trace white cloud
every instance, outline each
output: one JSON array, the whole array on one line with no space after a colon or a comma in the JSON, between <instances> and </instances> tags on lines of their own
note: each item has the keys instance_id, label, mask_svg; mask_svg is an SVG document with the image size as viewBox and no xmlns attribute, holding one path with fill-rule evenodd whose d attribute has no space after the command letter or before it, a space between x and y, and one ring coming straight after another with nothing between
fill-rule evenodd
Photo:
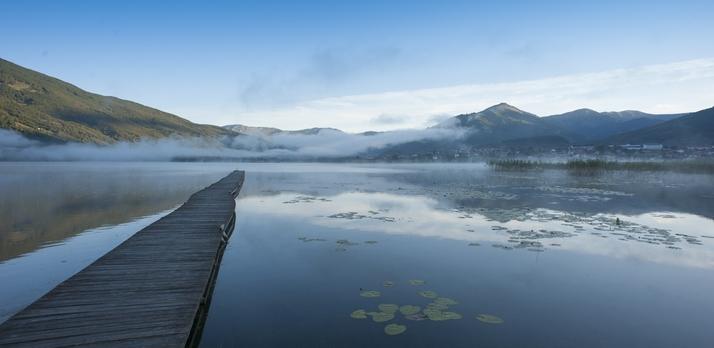
<instances>
[{"instance_id":1,"label":"white cloud","mask_svg":"<svg viewBox=\"0 0 714 348\"><path fill-rule=\"evenodd\" d=\"M423 127L435 115L467 113L481 110L498 102L507 102L525 110L541 115L556 114L584 107L605 111L632 109L655 113L688 112L714 106L711 88L714 84L714 57L673 63L612 70L602 72L570 75L534 80L499 83L462 85L447 87L334 97L301 102L295 105L267 111L245 112L236 117L234 123L280 127L286 129L296 129L316 126L325 127L334 127L353 132L369 130L374 126L378 130ZM373 120L381 115L404 115L405 122L376 124Z\"/></svg>"}]
</instances>

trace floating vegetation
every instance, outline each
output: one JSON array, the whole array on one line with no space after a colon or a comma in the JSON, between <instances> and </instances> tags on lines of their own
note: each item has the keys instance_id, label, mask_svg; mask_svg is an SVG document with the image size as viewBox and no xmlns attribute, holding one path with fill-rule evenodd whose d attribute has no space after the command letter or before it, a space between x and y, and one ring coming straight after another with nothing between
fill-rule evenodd
<instances>
[{"instance_id":1,"label":"floating vegetation","mask_svg":"<svg viewBox=\"0 0 714 348\"><path fill-rule=\"evenodd\" d=\"M431 303L427 304L427 309L444 310L448 309L448 305L444 304L434 303Z\"/></svg>"},{"instance_id":2,"label":"floating vegetation","mask_svg":"<svg viewBox=\"0 0 714 348\"><path fill-rule=\"evenodd\" d=\"M662 161L609 161L597 159L579 160L570 160L566 162L549 162L526 160L510 159L491 160L487 164L496 171L541 171L545 169L564 169L573 174L577 175L590 174L590 175L612 170L633 171L669 171L689 173L710 173L714 172L714 165L710 161L688 160Z\"/></svg>"},{"instance_id":3,"label":"floating vegetation","mask_svg":"<svg viewBox=\"0 0 714 348\"><path fill-rule=\"evenodd\" d=\"M466 196L470 199L491 200L513 200L518 199L518 195L496 191L481 191L473 189L469 189Z\"/></svg>"},{"instance_id":4,"label":"floating vegetation","mask_svg":"<svg viewBox=\"0 0 714 348\"><path fill-rule=\"evenodd\" d=\"M434 303L444 305L450 306L448 305L454 305L458 304L458 302L450 298L443 297L439 297L434 300Z\"/></svg>"},{"instance_id":5,"label":"floating vegetation","mask_svg":"<svg viewBox=\"0 0 714 348\"><path fill-rule=\"evenodd\" d=\"M354 212L347 212L345 213L338 213L327 216L329 218L347 219L351 220L367 218L367 216L359 214L360 213Z\"/></svg>"},{"instance_id":6,"label":"floating vegetation","mask_svg":"<svg viewBox=\"0 0 714 348\"><path fill-rule=\"evenodd\" d=\"M360 244L358 243L352 242L348 240L343 239L341 240L337 240L336 243L343 246L352 246Z\"/></svg>"},{"instance_id":7,"label":"floating vegetation","mask_svg":"<svg viewBox=\"0 0 714 348\"><path fill-rule=\"evenodd\" d=\"M365 290L360 293L360 296L367 298L376 298L381 296L381 294L379 291L371 290Z\"/></svg>"},{"instance_id":8,"label":"floating vegetation","mask_svg":"<svg viewBox=\"0 0 714 348\"><path fill-rule=\"evenodd\" d=\"M446 312L442 312L442 316L444 319L445 320L456 320L461 319L464 317L460 314L455 312L445 311Z\"/></svg>"},{"instance_id":9,"label":"floating vegetation","mask_svg":"<svg viewBox=\"0 0 714 348\"><path fill-rule=\"evenodd\" d=\"M439 296L438 295L436 292L428 290L424 291L419 291L418 294L423 297L433 299Z\"/></svg>"},{"instance_id":10,"label":"floating vegetation","mask_svg":"<svg viewBox=\"0 0 714 348\"><path fill-rule=\"evenodd\" d=\"M371 316L373 321L376 322L385 322L394 319L394 313L376 312L370 312L366 314L372 315Z\"/></svg>"},{"instance_id":11,"label":"floating vegetation","mask_svg":"<svg viewBox=\"0 0 714 348\"><path fill-rule=\"evenodd\" d=\"M480 246L480 245L479 243L471 242L473 243L469 243L468 246Z\"/></svg>"},{"instance_id":12,"label":"floating vegetation","mask_svg":"<svg viewBox=\"0 0 714 348\"><path fill-rule=\"evenodd\" d=\"M423 312L429 320L436 321L455 320L463 318L462 315L454 312L437 310L438 309L425 309Z\"/></svg>"},{"instance_id":13,"label":"floating vegetation","mask_svg":"<svg viewBox=\"0 0 714 348\"><path fill-rule=\"evenodd\" d=\"M427 316L422 313L414 313L416 314L406 315L405 314L405 319L410 320L416 321L420 321L427 320L428 318Z\"/></svg>"},{"instance_id":14,"label":"floating vegetation","mask_svg":"<svg viewBox=\"0 0 714 348\"><path fill-rule=\"evenodd\" d=\"M601 238L611 238L616 236L617 240L625 242L637 242L655 245L675 245L679 243L686 243L690 245L703 245L700 236L687 235L679 233L675 234L670 230L652 227L625 220L622 217L604 214L588 215L584 213L556 211L544 209L517 208L513 209L494 209L480 208L473 210L482 214L489 220L504 223L515 221L523 222L532 221L546 223L560 223L565 230L535 229L526 230L516 229L510 229L504 226L496 225L491 227L492 231L505 232L508 236L508 243L496 243L490 244L494 247L506 250L522 249L541 253L547 249L541 239L564 239L587 234ZM603 193L617 195L616 191L603 191ZM557 242L548 244L554 246L562 246ZM662 214L651 214L662 218Z\"/></svg>"},{"instance_id":15,"label":"floating vegetation","mask_svg":"<svg viewBox=\"0 0 714 348\"><path fill-rule=\"evenodd\" d=\"M325 202L331 202L331 200L322 197L304 196L298 196L293 199L288 201L281 202L284 204L288 204L307 203L312 203L316 201Z\"/></svg>"},{"instance_id":16,"label":"floating vegetation","mask_svg":"<svg viewBox=\"0 0 714 348\"><path fill-rule=\"evenodd\" d=\"M418 313L421 311L421 307L412 305L404 305L400 307L399 308L400 313L404 315L405 316L410 316Z\"/></svg>"},{"instance_id":17,"label":"floating vegetation","mask_svg":"<svg viewBox=\"0 0 714 348\"><path fill-rule=\"evenodd\" d=\"M617 191L611 191L594 188L571 187L549 186L540 186L535 188L544 192L564 193L568 194L589 195L617 196L634 196L630 193L621 192Z\"/></svg>"},{"instance_id":18,"label":"floating vegetation","mask_svg":"<svg viewBox=\"0 0 714 348\"><path fill-rule=\"evenodd\" d=\"M298 237L297 239L306 243L309 242L321 242L326 241L326 239L318 238L299 237Z\"/></svg>"},{"instance_id":19,"label":"floating vegetation","mask_svg":"<svg viewBox=\"0 0 714 348\"><path fill-rule=\"evenodd\" d=\"M369 241L365 241L364 243L370 245L377 244L378 242L379 241L371 240L367 240Z\"/></svg>"},{"instance_id":20,"label":"floating vegetation","mask_svg":"<svg viewBox=\"0 0 714 348\"><path fill-rule=\"evenodd\" d=\"M439 297L435 291L425 290L417 293L424 298L433 299L423 308L417 305L400 305L388 303L377 304L377 310L368 312L363 309L357 309L350 314L350 317L356 319L364 319L371 317L372 321L378 323L386 322L395 319L397 315L401 315L402 319L413 321L439 321L458 320L463 319L463 315L448 308L459 304L459 302L451 298L445 297ZM389 335L397 335L406 331L406 326L394 323L385 326L385 333ZM479 314L475 318L485 323L496 324L503 323L503 319L493 315L485 314ZM368 298L381 297L381 292L373 290L365 290L361 289L360 296ZM413 285L423 285L427 283L423 280L413 279L408 282ZM390 288L395 284L391 281L384 281L383 286Z\"/></svg>"},{"instance_id":21,"label":"floating vegetation","mask_svg":"<svg viewBox=\"0 0 714 348\"><path fill-rule=\"evenodd\" d=\"M374 212L370 210L370 215L366 215L355 212L346 212L333 214L327 216L328 218L339 219L355 220L364 219L368 219L377 220L385 222L395 222L396 220L395 218L386 216L377 216L373 214Z\"/></svg>"},{"instance_id":22,"label":"floating vegetation","mask_svg":"<svg viewBox=\"0 0 714 348\"><path fill-rule=\"evenodd\" d=\"M476 316L476 319L482 322L490 324L501 324L505 321L501 318L493 315L487 314L480 314Z\"/></svg>"},{"instance_id":23,"label":"floating vegetation","mask_svg":"<svg viewBox=\"0 0 714 348\"><path fill-rule=\"evenodd\" d=\"M358 310L353 311L350 315L351 318L356 319L366 319L367 317L367 313L366 311L362 309L358 309Z\"/></svg>"},{"instance_id":24,"label":"floating vegetation","mask_svg":"<svg viewBox=\"0 0 714 348\"><path fill-rule=\"evenodd\" d=\"M398 335L405 332L407 328L406 327L405 325L394 324L390 324L386 326L385 327L384 332L388 335Z\"/></svg>"},{"instance_id":25,"label":"floating vegetation","mask_svg":"<svg viewBox=\"0 0 714 348\"><path fill-rule=\"evenodd\" d=\"M399 309L399 306L395 304L379 304L378 307L380 310L380 311L385 313L392 314L396 313Z\"/></svg>"}]
</instances>

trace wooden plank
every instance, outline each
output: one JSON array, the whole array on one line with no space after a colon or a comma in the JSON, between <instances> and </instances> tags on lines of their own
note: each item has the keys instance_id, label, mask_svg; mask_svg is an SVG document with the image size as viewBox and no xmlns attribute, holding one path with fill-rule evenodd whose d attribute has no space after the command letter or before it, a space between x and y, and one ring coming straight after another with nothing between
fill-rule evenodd
<instances>
[{"instance_id":1,"label":"wooden plank","mask_svg":"<svg viewBox=\"0 0 714 348\"><path fill-rule=\"evenodd\" d=\"M96 261L59 285L35 302L0 325L0 347L60 347L77 345L86 346L137 347L177 347L195 344L199 339L201 326L205 318L213 285L227 240L233 230L235 199L243 184L244 176L243 171L235 171L216 183L194 194L181 207L142 230Z\"/></svg>"}]
</instances>

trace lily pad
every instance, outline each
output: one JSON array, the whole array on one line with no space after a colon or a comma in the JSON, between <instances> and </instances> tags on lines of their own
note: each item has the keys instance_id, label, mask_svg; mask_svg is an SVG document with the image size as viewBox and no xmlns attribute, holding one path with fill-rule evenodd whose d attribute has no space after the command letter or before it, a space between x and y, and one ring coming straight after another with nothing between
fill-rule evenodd
<instances>
[{"instance_id":1,"label":"lily pad","mask_svg":"<svg viewBox=\"0 0 714 348\"><path fill-rule=\"evenodd\" d=\"M378 291L372 290L365 290L367 291L362 291L360 294L360 296L367 298L374 298L382 296L380 295L382 294Z\"/></svg>"},{"instance_id":2,"label":"lily pad","mask_svg":"<svg viewBox=\"0 0 714 348\"><path fill-rule=\"evenodd\" d=\"M425 315L431 320L436 320L433 318L440 318L442 315L441 311L437 309L434 309L428 308L423 310L424 315Z\"/></svg>"},{"instance_id":3,"label":"lily pad","mask_svg":"<svg viewBox=\"0 0 714 348\"><path fill-rule=\"evenodd\" d=\"M493 315L487 314L480 314L476 316L476 319L482 322L492 324L501 324L505 321L501 318Z\"/></svg>"},{"instance_id":4,"label":"lily pad","mask_svg":"<svg viewBox=\"0 0 714 348\"><path fill-rule=\"evenodd\" d=\"M460 314L455 312L445 311L447 312L442 312L442 316L444 317L444 320L454 320L461 319L464 317Z\"/></svg>"},{"instance_id":5,"label":"lily pad","mask_svg":"<svg viewBox=\"0 0 714 348\"><path fill-rule=\"evenodd\" d=\"M421 309L419 306L409 305L404 305L399 308L399 310L403 315L408 316L413 315L419 313Z\"/></svg>"},{"instance_id":6,"label":"lily pad","mask_svg":"<svg viewBox=\"0 0 714 348\"><path fill-rule=\"evenodd\" d=\"M399 306L395 304L379 304L378 307L382 312L392 314L396 313L399 309Z\"/></svg>"},{"instance_id":7,"label":"lily pad","mask_svg":"<svg viewBox=\"0 0 714 348\"><path fill-rule=\"evenodd\" d=\"M405 316L406 319L416 321L420 321L428 319L428 317L422 313L416 313L414 314Z\"/></svg>"},{"instance_id":8,"label":"lily pad","mask_svg":"<svg viewBox=\"0 0 714 348\"><path fill-rule=\"evenodd\" d=\"M394 286L394 282L392 281L384 281L383 284L384 287L392 287Z\"/></svg>"},{"instance_id":9,"label":"lily pad","mask_svg":"<svg viewBox=\"0 0 714 348\"><path fill-rule=\"evenodd\" d=\"M436 321L442 321L449 320L462 319L462 315L454 312L442 311L434 309L426 309L422 312L428 317L429 320Z\"/></svg>"},{"instance_id":10,"label":"lily pad","mask_svg":"<svg viewBox=\"0 0 714 348\"><path fill-rule=\"evenodd\" d=\"M425 280L413 279L408 281L410 282L409 283L414 286L420 286L425 284Z\"/></svg>"},{"instance_id":11,"label":"lily pad","mask_svg":"<svg viewBox=\"0 0 714 348\"><path fill-rule=\"evenodd\" d=\"M390 335L398 335L405 332L406 330L406 326L404 325L394 324L390 324L386 326L384 330L385 334Z\"/></svg>"},{"instance_id":12,"label":"lily pad","mask_svg":"<svg viewBox=\"0 0 714 348\"><path fill-rule=\"evenodd\" d=\"M351 318L356 319L365 319L367 318L367 314L365 310L361 309L360 309L353 311L350 315Z\"/></svg>"},{"instance_id":13,"label":"lily pad","mask_svg":"<svg viewBox=\"0 0 714 348\"><path fill-rule=\"evenodd\" d=\"M385 322L394 319L394 314L392 313L378 312L371 312L372 314L372 320L375 322Z\"/></svg>"},{"instance_id":14,"label":"lily pad","mask_svg":"<svg viewBox=\"0 0 714 348\"><path fill-rule=\"evenodd\" d=\"M436 292L428 290L424 291L420 291L419 294L420 295L423 297L433 299L438 297L438 295Z\"/></svg>"},{"instance_id":15,"label":"lily pad","mask_svg":"<svg viewBox=\"0 0 714 348\"><path fill-rule=\"evenodd\" d=\"M448 305L454 305L458 304L458 302L450 298L441 297L434 299L434 303L439 304L450 306Z\"/></svg>"},{"instance_id":16,"label":"lily pad","mask_svg":"<svg viewBox=\"0 0 714 348\"><path fill-rule=\"evenodd\" d=\"M431 303L427 304L427 309L442 310L444 310L448 309L448 305L436 303Z\"/></svg>"}]
</instances>

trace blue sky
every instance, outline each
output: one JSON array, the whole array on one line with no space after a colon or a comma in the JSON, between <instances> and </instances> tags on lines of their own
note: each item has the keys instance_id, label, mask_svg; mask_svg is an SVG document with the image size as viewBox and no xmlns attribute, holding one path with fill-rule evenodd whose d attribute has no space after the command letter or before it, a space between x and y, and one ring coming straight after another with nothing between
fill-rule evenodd
<instances>
[{"instance_id":1,"label":"blue sky","mask_svg":"<svg viewBox=\"0 0 714 348\"><path fill-rule=\"evenodd\" d=\"M475 111L494 102L505 101L540 114L563 112L575 106L608 110L636 108L654 112L688 111L714 105L706 87L714 82L714 27L711 23L713 1L310 1L27 1L5 1L0 8L0 57L62 79L97 93L118 96L172 112L197 122L219 124L237 123L294 128L334 125L351 131L419 127L451 113ZM568 86L591 86L578 95L564 93L564 80Z\"/></svg>"}]
</instances>

